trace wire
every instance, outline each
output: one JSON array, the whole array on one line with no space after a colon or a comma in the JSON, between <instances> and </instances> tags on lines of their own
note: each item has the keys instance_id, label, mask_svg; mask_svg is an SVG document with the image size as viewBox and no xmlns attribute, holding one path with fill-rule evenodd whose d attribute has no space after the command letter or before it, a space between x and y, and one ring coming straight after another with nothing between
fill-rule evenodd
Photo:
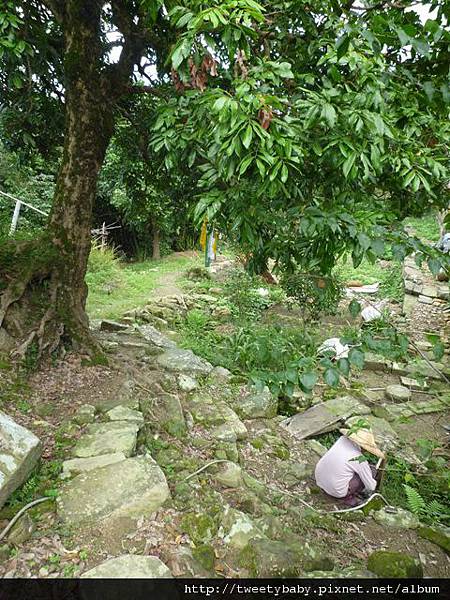
<instances>
[{"instance_id":1,"label":"wire","mask_svg":"<svg viewBox=\"0 0 450 600\"><path fill-rule=\"evenodd\" d=\"M34 506L45 501L49 501L51 499L47 497L43 497L38 499L31 502L23 507L18 512L11 520L8 524L3 530L0 534L0 541L5 537L20 517L28 510Z\"/></svg>"}]
</instances>

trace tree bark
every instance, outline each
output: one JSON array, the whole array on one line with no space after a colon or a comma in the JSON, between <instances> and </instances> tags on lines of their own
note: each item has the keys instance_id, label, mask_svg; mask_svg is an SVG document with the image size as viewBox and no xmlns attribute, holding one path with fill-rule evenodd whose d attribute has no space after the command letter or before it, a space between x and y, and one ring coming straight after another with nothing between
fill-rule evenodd
<instances>
[{"instance_id":1,"label":"tree bark","mask_svg":"<svg viewBox=\"0 0 450 600\"><path fill-rule=\"evenodd\" d=\"M159 226L155 223L153 223L152 226L152 259L154 260L158 260L161 258L160 249L160 230Z\"/></svg>"},{"instance_id":2,"label":"tree bark","mask_svg":"<svg viewBox=\"0 0 450 600\"><path fill-rule=\"evenodd\" d=\"M38 356L53 353L63 342L90 353L99 349L90 337L86 312L87 287L84 281L91 244L90 230L93 205L95 199L97 179L114 126L111 94L101 69L100 26L100 13L102 2L96 1L69 0L66 4L64 19L65 45L66 104L65 111L65 140L62 160L57 180L53 206L46 231L40 239L16 246L9 244L0 259L0 276L7 284L0 288L0 325L6 338L15 340L15 355L22 356L36 343Z\"/></svg>"}]
</instances>

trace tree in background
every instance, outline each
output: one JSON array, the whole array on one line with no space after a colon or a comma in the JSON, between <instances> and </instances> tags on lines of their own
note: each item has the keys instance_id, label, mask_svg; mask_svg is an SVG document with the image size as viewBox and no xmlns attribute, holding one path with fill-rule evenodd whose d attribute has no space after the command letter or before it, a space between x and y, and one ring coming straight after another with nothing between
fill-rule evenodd
<instances>
[{"instance_id":1,"label":"tree in background","mask_svg":"<svg viewBox=\"0 0 450 600\"><path fill-rule=\"evenodd\" d=\"M149 242L152 246L152 259L159 259L161 255L161 242L168 248L183 249L190 245L195 234L191 212L193 202L192 193L195 184L187 169L180 165L178 169L168 169L161 154L154 152L151 145L151 131L156 119L155 112L160 99L141 95L132 99L122 109L122 116L117 122L114 136L109 147L101 175L99 189L102 196L108 198L108 202L115 208L123 226L134 236L134 252L139 255L145 255ZM185 233L191 229L191 240Z\"/></svg>"},{"instance_id":2,"label":"tree in background","mask_svg":"<svg viewBox=\"0 0 450 600\"><path fill-rule=\"evenodd\" d=\"M285 271L300 266L328 273L339 255L350 250L356 262L381 252L384 237L395 236L397 255L413 249L422 250L418 241L382 229L413 208L442 204L447 178L449 32L444 30L449 4L447 0L432 3L438 15L421 26L416 13L406 10L418 2L344 2L325 0L311 4L304 0L258 3L253 0L201 1L125 0L31 0L14 2L7 0L2 7L0 26L2 104L10 121L37 128L23 104L30 101L44 117L49 103L64 102L65 112L64 150L48 226L42 238L21 244L4 243L0 253L0 323L20 357L34 344L38 356L51 354L66 343L91 353L99 350L89 334L85 305L87 291L84 279L90 246L90 226L97 181L114 128L120 104L130 93L151 94L161 99L161 112L148 141L153 152L162 154L167 169L177 172L181 163L200 175L201 196L196 215L200 221L205 214L223 225L253 257L255 268L261 268L272 256ZM112 48L119 46L119 58L115 60ZM437 258L430 259L434 270L439 264Z\"/></svg>"}]
</instances>

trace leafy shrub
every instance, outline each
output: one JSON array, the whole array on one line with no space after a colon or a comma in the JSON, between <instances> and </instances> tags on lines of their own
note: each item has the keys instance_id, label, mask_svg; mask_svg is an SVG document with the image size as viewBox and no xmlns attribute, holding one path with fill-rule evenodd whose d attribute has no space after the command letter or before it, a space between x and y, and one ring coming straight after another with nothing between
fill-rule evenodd
<instances>
[{"instance_id":1,"label":"leafy shrub","mask_svg":"<svg viewBox=\"0 0 450 600\"><path fill-rule=\"evenodd\" d=\"M336 275L326 277L314 274L302 273L285 274L281 280L281 284L286 293L289 297L294 298L298 305L301 306L306 313L312 316L317 316L322 313L325 314L334 314L340 301L344 295L344 290L342 280Z\"/></svg>"},{"instance_id":2,"label":"leafy shrub","mask_svg":"<svg viewBox=\"0 0 450 600\"><path fill-rule=\"evenodd\" d=\"M116 248L107 247L103 249L98 245L93 245L91 251L89 258L86 280L89 286L99 286L115 282L120 278L120 260Z\"/></svg>"},{"instance_id":3,"label":"leafy shrub","mask_svg":"<svg viewBox=\"0 0 450 600\"><path fill-rule=\"evenodd\" d=\"M272 291L268 290L268 295L262 295L259 290L261 289L267 289L267 285L261 277L252 275L241 269L236 269L231 272L224 285L224 293L232 310L233 315L242 320L253 320L258 319L261 315L262 311L269 307L273 302L271 295Z\"/></svg>"}]
</instances>

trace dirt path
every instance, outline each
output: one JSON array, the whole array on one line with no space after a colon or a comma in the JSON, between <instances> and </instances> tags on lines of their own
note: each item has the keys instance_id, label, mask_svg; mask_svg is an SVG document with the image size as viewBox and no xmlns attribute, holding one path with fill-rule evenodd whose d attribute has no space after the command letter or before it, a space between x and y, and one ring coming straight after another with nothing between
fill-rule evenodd
<instances>
[{"instance_id":1,"label":"dirt path","mask_svg":"<svg viewBox=\"0 0 450 600\"><path fill-rule=\"evenodd\" d=\"M155 298L173 295L182 295L183 291L177 284L177 282L180 278L182 276L182 272L171 272L162 274L158 282L158 286L153 290L152 294Z\"/></svg>"}]
</instances>

